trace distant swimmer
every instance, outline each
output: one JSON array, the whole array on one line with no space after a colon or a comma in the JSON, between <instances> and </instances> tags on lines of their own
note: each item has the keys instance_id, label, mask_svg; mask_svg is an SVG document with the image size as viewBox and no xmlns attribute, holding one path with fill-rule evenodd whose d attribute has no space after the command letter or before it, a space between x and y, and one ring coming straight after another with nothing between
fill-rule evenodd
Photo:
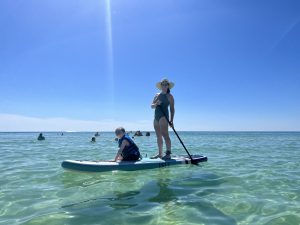
<instances>
[{"instance_id":1,"label":"distant swimmer","mask_svg":"<svg viewBox=\"0 0 300 225\"><path fill-rule=\"evenodd\" d=\"M91 142L96 142L96 138L94 137L92 137Z\"/></svg>"},{"instance_id":2,"label":"distant swimmer","mask_svg":"<svg viewBox=\"0 0 300 225\"><path fill-rule=\"evenodd\" d=\"M45 140L45 138L42 133L40 133L37 139L38 140Z\"/></svg>"},{"instance_id":3,"label":"distant swimmer","mask_svg":"<svg viewBox=\"0 0 300 225\"><path fill-rule=\"evenodd\" d=\"M143 136L142 132L138 130L138 131L135 132L134 136Z\"/></svg>"},{"instance_id":4,"label":"distant swimmer","mask_svg":"<svg viewBox=\"0 0 300 225\"><path fill-rule=\"evenodd\" d=\"M99 132L96 132L95 134L96 138L98 136L100 136Z\"/></svg>"}]
</instances>

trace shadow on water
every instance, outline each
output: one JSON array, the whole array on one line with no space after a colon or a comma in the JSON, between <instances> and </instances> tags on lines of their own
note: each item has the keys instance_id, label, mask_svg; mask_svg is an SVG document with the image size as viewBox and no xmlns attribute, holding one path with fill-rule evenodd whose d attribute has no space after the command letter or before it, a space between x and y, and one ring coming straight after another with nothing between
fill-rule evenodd
<instances>
[{"instance_id":1,"label":"shadow on water","mask_svg":"<svg viewBox=\"0 0 300 225\"><path fill-rule=\"evenodd\" d=\"M125 191L125 192L113 190L107 195L88 199L78 202L62 205L61 210L72 215L72 218L68 218L70 224L78 224L81 222L87 222L86 219L89 218L90 222L97 222L100 218L104 225L105 222L123 224L122 220L127 223L129 220L133 224L148 223L158 217L157 209L166 213L176 211L183 213L179 218L177 214L171 217L171 218L189 221L194 223L197 222L213 224L236 224L236 221L231 217L218 210L214 205L203 197L217 191L217 187L226 181L213 174L203 173L182 178L170 178L168 172L171 170L164 170L159 172L159 176L145 183L139 190ZM120 180L120 185L131 185L131 181L123 183ZM198 212L191 218L187 215L191 212Z\"/></svg>"},{"instance_id":2,"label":"shadow on water","mask_svg":"<svg viewBox=\"0 0 300 225\"><path fill-rule=\"evenodd\" d=\"M61 174L60 179L63 184L65 188L80 187L86 187L91 186L104 181L106 179L103 176L94 174L84 173L77 172L75 173L71 171L65 171L65 172Z\"/></svg>"},{"instance_id":3,"label":"shadow on water","mask_svg":"<svg viewBox=\"0 0 300 225\"><path fill-rule=\"evenodd\" d=\"M62 183L66 189L69 188L79 188L77 187L86 188L99 184L108 183L106 182L113 183L113 182L120 183L127 183L136 182L136 177L134 176L123 176L127 173L122 172L120 173L107 172L109 173L94 173L82 172L64 171L60 176L59 178ZM136 173L137 177L140 174Z\"/></svg>"},{"instance_id":4,"label":"shadow on water","mask_svg":"<svg viewBox=\"0 0 300 225\"><path fill-rule=\"evenodd\" d=\"M168 204L163 204L163 208L167 211L173 206L168 203L173 202L180 208L188 210L190 208L196 209L200 213L198 214L203 216L198 216L199 222L206 224L224 224L233 225L238 223L233 218L225 214L221 211L216 208L213 204L206 200L198 197L200 191L200 196L208 195L216 189L211 189L207 190L207 186L214 186L219 185L223 182L217 181L212 181L210 180L206 181L202 179L196 179L190 178L187 186L197 186L198 190L197 195L193 195L195 190L190 189L183 192L182 191L184 181L180 182L169 179L161 179L157 180L157 186L159 187L158 194L152 198L148 199L149 202L166 203ZM218 178L215 176L210 174L210 178ZM202 187L206 187L204 191L202 192ZM185 197L190 196L188 199Z\"/></svg>"},{"instance_id":5,"label":"shadow on water","mask_svg":"<svg viewBox=\"0 0 300 225\"><path fill-rule=\"evenodd\" d=\"M130 192L122 193L115 193L115 195L103 197L89 199L79 202L64 205L60 208L74 208L78 207L80 208L84 208L87 206L91 206L94 204L98 204L101 202L105 202L113 208L117 209L120 208L129 208L135 205L130 204L119 204L120 202L127 201L134 198L134 196L140 194L140 192L138 191L128 191ZM115 202L118 204L113 204L113 202ZM125 206L123 207L118 207L119 206ZM113 207L116 206L118 206L117 207Z\"/></svg>"},{"instance_id":6,"label":"shadow on water","mask_svg":"<svg viewBox=\"0 0 300 225\"><path fill-rule=\"evenodd\" d=\"M175 201L178 199L176 195L172 189L168 187L171 181L170 179L159 179L156 184L158 187L158 194L153 197L149 198L148 201L151 202L163 203L166 202Z\"/></svg>"}]
</instances>

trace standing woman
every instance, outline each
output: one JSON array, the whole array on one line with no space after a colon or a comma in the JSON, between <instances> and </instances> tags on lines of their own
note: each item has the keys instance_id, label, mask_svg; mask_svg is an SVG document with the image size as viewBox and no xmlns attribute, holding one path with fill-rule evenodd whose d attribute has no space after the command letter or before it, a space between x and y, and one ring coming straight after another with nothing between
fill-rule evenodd
<instances>
[{"instance_id":1,"label":"standing woman","mask_svg":"<svg viewBox=\"0 0 300 225\"><path fill-rule=\"evenodd\" d=\"M154 127L156 134L157 138L157 142L159 151L157 155L156 155L151 158L156 158L171 159L171 141L169 136L168 127L168 119L173 127L173 122L175 110L174 105L174 98L170 92L170 89L174 88L174 83L169 81L168 79L163 79L162 81L157 83L156 86L161 92L155 95L154 99L151 105L151 108L155 109ZM166 146L166 154L163 158L163 139L165 140ZM169 118L169 112L168 108L170 105L170 111L171 115ZM165 114L168 118L166 120Z\"/></svg>"}]
</instances>

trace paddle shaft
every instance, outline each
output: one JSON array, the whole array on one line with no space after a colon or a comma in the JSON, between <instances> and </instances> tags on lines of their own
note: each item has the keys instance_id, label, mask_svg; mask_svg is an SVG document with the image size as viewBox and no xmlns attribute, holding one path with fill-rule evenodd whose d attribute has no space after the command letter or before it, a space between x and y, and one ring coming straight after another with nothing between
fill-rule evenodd
<instances>
[{"instance_id":1,"label":"paddle shaft","mask_svg":"<svg viewBox=\"0 0 300 225\"><path fill-rule=\"evenodd\" d=\"M193 163L194 165L193 161L194 163L194 160L189 152L182 141L175 129L173 125L169 120L164 111L162 110L160 105L156 106L159 107L160 111L162 112L166 119L168 123L171 127L179 140L183 147L187 153L190 159L191 159L191 163Z\"/></svg>"}]
</instances>

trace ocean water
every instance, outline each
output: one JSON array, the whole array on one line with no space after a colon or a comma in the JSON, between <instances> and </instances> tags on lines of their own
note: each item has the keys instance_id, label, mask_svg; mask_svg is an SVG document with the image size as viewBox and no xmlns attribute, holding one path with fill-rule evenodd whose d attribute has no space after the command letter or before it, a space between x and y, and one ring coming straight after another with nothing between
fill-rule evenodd
<instances>
[{"instance_id":1,"label":"ocean water","mask_svg":"<svg viewBox=\"0 0 300 225\"><path fill-rule=\"evenodd\" d=\"M0 151L1 155L0 172L0 224L24 224L28 225L41 224L79 224L160 224L164 225L175 224L222 224L295 225L300 224L300 132L180 132L182 139L191 153L201 153L208 156L208 162L202 163L201 166L185 165L149 170L128 172L124 171L117 171L101 173L85 173L66 171L61 168L61 162L66 159L79 159L96 160L113 158L117 150L117 145L113 133L102 133L95 144L90 142L93 133L64 133L64 137L56 133L44 133L46 141L36 141L37 133L0 133ZM155 136L152 132L150 137L136 137L135 141L139 146L143 155L151 155L156 153L156 143ZM173 152L177 154L185 153L176 137L172 133Z\"/></svg>"}]
</instances>

